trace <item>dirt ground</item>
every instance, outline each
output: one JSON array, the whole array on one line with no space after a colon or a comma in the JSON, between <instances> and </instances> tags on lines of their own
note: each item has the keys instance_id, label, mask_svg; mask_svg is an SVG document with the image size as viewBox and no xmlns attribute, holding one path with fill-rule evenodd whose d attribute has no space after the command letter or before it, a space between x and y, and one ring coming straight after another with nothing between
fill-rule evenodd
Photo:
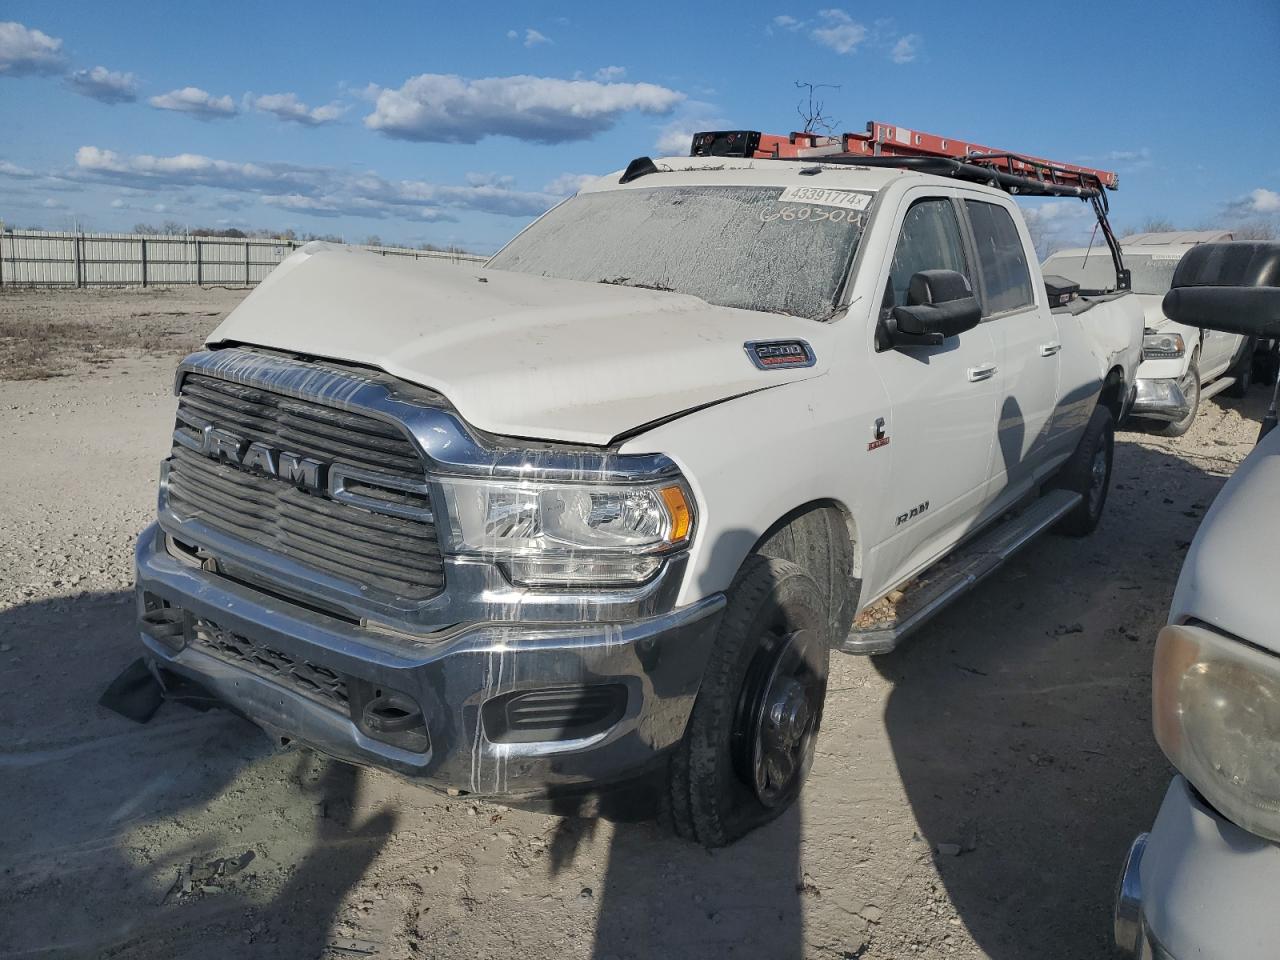
<instances>
[{"instance_id":1,"label":"dirt ground","mask_svg":"<svg viewBox=\"0 0 1280 960\"><path fill-rule=\"evenodd\" d=\"M72 346L45 354L51 378L0 382L0 957L268 957L706 958L1079 958L1108 956L1112 887L1129 839L1150 824L1170 774L1149 733L1149 660L1186 548L1207 506L1253 442L1266 397L1208 402L1191 434L1176 441L1126 431L1117 446L1115 483L1102 527L1089 539L1042 538L892 656L873 660L835 656L829 703L813 776L796 811L731 848L710 853L669 838L652 825L563 819L435 793L303 752L277 753L248 722L168 703L147 726L134 724L95 705L106 683L138 655L130 593L133 542L154 512L155 482L173 421L172 370L180 351L240 300L240 291L3 293L0 326L15 331L50 322L99 327L114 359L89 363ZM152 335L174 330L170 352ZM127 345L140 328L148 342Z\"/></svg>"}]
</instances>

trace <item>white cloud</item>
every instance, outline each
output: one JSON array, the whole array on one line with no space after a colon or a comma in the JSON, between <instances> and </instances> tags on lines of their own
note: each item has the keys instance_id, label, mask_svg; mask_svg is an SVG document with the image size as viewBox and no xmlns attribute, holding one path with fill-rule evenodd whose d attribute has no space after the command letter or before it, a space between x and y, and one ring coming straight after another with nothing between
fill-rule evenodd
<instances>
[{"instance_id":1,"label":"white cloud","mask_svg":"<svg viewBox=\"0 0 1280 960\"><path fill-rule=\"evenodd\" d=\"M904 64L912 62L918 57L921 39L919 35L914 33L905 35L897 39L890 52L890 59L897 64Z\"/></svg>"},{"instance_id":2,"label":"white cloud","mask_svg":"<svg viewBox=\"0 0 1280 960\"><path fill-rule=\"evenodd\" d=\"M527 49L539 45L552 43L551 39L534 28L526 28L523 44Z\"/></svg>"},{"instance_id":3,"label":"white cloud","mask_svg":"<svg viewBox=\"0 0 1280 960\"><path fill-rule=\"evenodd\" d=\"M189 86L150 98L149 103L159 109L188 113L200 119L210 119L225 118L235 115L237 110L231 96L216 97L199 88Z\"/></svg>"},{"instance_id":4,"label":"white cloud","mask_svg":"<svg viewBox=\"0 0 1280 960\"><path fill-rule=\"evenodd\" d=\"M1226 214L1232 218L1255 216L1271 216L1280 215L1280 192L1265 188L1258 188L1226 205Z\"/></svg>"},{"instance_id":5,"label":"white cloud","mask_svg":"<svg viewBox=\"0 0 1280 960\"><path fill-rule=\"evenodd\" d=\"M698 131L732 129L732 124L721 116L714 105L704 101L695 100L685 103L674 118L660 129L654 147L656 155L683 157L689 154L693 134Z\"/></svg>"},{"instance_id":6,"label":"white cloud","mask_svg":"<svg viewBox=\"0 0 1280 960\"><path fill-rule=\"evenodd\" d=\"M8 21L0 23L0 76L54 75L62 73L66 67L66 60L61 51L62 40L51 37L39 30L29 28L20 23Z\"/></svg>"},{"instance_id":7,"label":"white cloud","mask_svg":"<svg viewBox=\"0 0 1280 960\"><path fill-rule=\"evenodd\" d=\"M805 26L805 22L798 19L792 16L786 14L775 16L772 21L772 25L777 28L793 32L797 31Z\"/></svg>"},{"instance_id":8,"label":"white cloud","mask_svg":"<svg viewBox=\"0 0 1280 960\"><path fill-rule=\"evenodd\" d=\"M820 26L813 29L811 36L818 43L831 49L840 54L849 54L855 52L857 48L868 36L867 28L850 17L844 10L837 8L821 9L818 14Z\"/></svg>"},{"instance_id":9,"label":"white cloud","mask_svg":"<svg viewBox=\"0 0 1280 960\"><path fill-rule=\"evenodd\" d=\"M293 92L256 96L252 94L246 95L245 102L248 107L274 115L279 119L309 126L316 126L337 121L347 110L346 106L337 101L313 108L309 107Z\"/></svg>"},{"instance_id":10,"label":"white cloud","mask_svg":"<svg viewBox=\"0 0 1280 960\"><path fill-rule=\"evenodd\" d=\"M594 174L581 174L565 173L545 185L543 189L545 193L556 196L569 196L578 192L582 185L598 177Z\"/></svg>"},{"instance_id":11,"label":"white cloud","mask_svg":"<svg viewBox=\"0 0 1280 960\"><path fill-rule=\"evenodd\" d=\"M418 220L445 220L442 210L468 210L521 218L540 214L559 199L549 193L516 190L512 177L496 174L471 174L466 185L435 184L416 180L390 180L370 172L351 173L324 168L270 163L228 161L190 153L164 157L143 154L125 155L93 146L81 146L75 157L80 176L140 189L159 190L175 187L209 187L261 196L263 203L318 215L335 216L345 214L374 217L405 217ZM217 200L219 206L235 208L226 195Z\"/></svg>"},{"instance_id":12,"label":"white cloud","mask_svg":"<svg viewBox=\"0 0 1280 960\"><path fill-rule=\"evenodd\" d=\"M1280 193L1264 188L1259 188L1251 192L1250 197L1252 207L1255 212L1271 214L1280 213Z\"/></svg>"},{"instance_id":13,"label":"white cloud","mask_svg":"<svg viewBox=\"0 0 1280 960\"><path fill-rule=\"evenodd\" d=\"M134 102L137 98L138 83L135 74L111 71L100 65L87 70L83 69L75 71L66 78L67 85L76 92L108 104Z\"/></svg>"},{"instance_id":14,"label":"white cloud","mask_svg":"<svg viewBox=\"0 0 1280 960\"><path fill-rule=\"evenodd\" d=\"M594 79L602 83L611 83L619 81L625 78L627 72L626 68L621 66L612 65L603 67L595 71L594 75Z\"/></svg>"},{"instance_id":15,"label":"white cloud","mask_svg":"<svg viewBox=\"0 0 1280 960\"><path fill-rule=\"evenodd\" d=\"M488 136L503 135L538 143L550 144L587 139L612 127L623 113L634 111L657 115L670 113L686 96L677 91L649 83L609 83L530 76L518 76L469 79L453 75L425 74L408 79L399 89L379 89L374 112L363 119L366 126L393 138L433 142L474 143Z\"/></svg>"},{"instance_id":16,"label":"white cloud","mask_svg":"<svg viewBox=\"0 0 1280 960\"><path fill-rule=\"evenodd\" d=\"M660 132L655 145L656 152L662 156L685 156L689 154L693 135L697 130L687 122L674 122L665 126Z\"/></svg>"},{"instance_id":17,"label":"white cloud","mask_svg":"<svg viewBox=\"0 0 1280 960\"><path fill-rule=\"evenodd\" d=\"M19 166L7 161L0 160L0 175L21 179L32 179L40 177L41 175L29 169Z\"/></svg>"}]
</instances>

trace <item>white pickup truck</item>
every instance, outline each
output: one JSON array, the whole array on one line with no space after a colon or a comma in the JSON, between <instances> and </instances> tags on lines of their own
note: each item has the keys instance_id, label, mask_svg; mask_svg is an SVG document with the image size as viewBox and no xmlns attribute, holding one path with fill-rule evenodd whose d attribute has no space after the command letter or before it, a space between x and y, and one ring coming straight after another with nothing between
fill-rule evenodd
<instances>
[{"instance_id":1,"label":"white pickup truck","mask_svg":"<svg viewBox=\"0 0 1280 960\"><path fill-rule=\"evenodd\" d=\"M1134 234L1121 239L1125 266L1131 277L1131 289L1143 305L1146 315L1144 358L1137 372L1137 391L1131 415L1158 423L1155 431L1170 437L1182 436L1194 424L1201 402L1225 391L1231 396L1244 397L1252 383L1255 339L1220 330L1202 330L1172 321L1162 311L1162 299L1170 288L1173 273L1183 255L1199 244L1232 240L1231 231L1210 230ZM1097 249L1061 250L1050 256L1041 267L1046 275L1060 274L1079 283L1082 289L1108 290L1115 277L1108 255Z\"/></svg>"},{"instance_id":2,"label":"white pickup truck","mask_svg":"<svg viewBox=\"0 0 1280 960\"><path fill-rule=\"evenodd\" d=\"M531 225L482 267L414 263L310 243L281 265L179 367L173 451L162 467L158 521L138 541L137 599L142 639L160 682L194 681L277 737L438 786L515 798L592 796L656 782L676 830L707 845L724 844L782 812L797 796L812 759L826 692L829 650L881 653L1044 528L1085 535L1098 523L1110 481L1114 425L1131 391L1143 325L1140 303L1124 292L1087 301L1044 287L1025 225L1006 187L1035 181L944 158L920 173L909 164L687 157L647 160L594 181ZM928 570L927 582L871 624L854 618Z\"/></svg>"},{"instance_id":3,"label":"white pickup truck","mask_svg":"<svg viewBox=\"0 0 1280 960\"><path fill-rule=\"evenodd\" d=\"M1280 642L1276 574L1280 567L1280 440L1274 397L1257 445L1218 494L1190 546L1174 593L1168 624L1158 635L1154 660L1152 717L1156 738L1176 771L1151 830L1133 841L1119 884L1115 917L1115 939L1127 955L1147 960L1272 960L1280 949L1280 916L1273 907L1280 884ZM1164 309L1179 323L1267 340L1280 335L1280 243L1235 243L1209 244L1189 252L1177 271Z\"/></svg>"}]
</instances>

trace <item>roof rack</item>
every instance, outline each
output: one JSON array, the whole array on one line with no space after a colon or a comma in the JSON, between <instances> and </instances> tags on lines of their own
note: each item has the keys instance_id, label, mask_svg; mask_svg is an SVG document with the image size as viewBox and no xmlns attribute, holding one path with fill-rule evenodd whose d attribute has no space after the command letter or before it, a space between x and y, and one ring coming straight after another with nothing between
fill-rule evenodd
<instances>
[{"instance_id":1,"label":"roof rack","mask_svg":"<svg viewBox=\"0 0 1280 960\"><path fill-rule=\"evenodd\" d=\"M845 133L834 137L796 131L784 137L752 131L711 131L694 134L690 156L730 156L907 167L985 182L1019 194L1086 197L1095 192L1119 187L1117 173L1043 159L871 120L864 133Z\"/></svg>"},{"instance_id":2,"label":"roof rack","mask_svg":"<svg viewBox=\"0 0 1280 960\"><path fill-rule=\"evenodd\" d=\"M1105 191L1118 189L1119 176L1114 172L1052 161L871 120L866 126L866 132L828 136L798 131L784 136L745 130L698 132L693 137L689 156L711 156L819 162L825 164L902 168L989 185L1016 195L1070 197L1088 201L1093 208L1117 270L1117 290L1129 289L1129 273L1123 266L1120 248L1108 222L1109 206Z\"/></svg>"}]
</instances>

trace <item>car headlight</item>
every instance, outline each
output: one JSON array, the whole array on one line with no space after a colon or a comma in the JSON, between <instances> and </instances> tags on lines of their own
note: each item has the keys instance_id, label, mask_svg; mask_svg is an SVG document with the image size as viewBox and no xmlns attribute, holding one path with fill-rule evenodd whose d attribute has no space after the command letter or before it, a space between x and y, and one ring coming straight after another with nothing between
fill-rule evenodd
<instances>
[{"instance_id":1,"label":"car headlight","mask_svg":"<svg viewBox=\"0 0 1280 960\"><path fill-rule=\"evenodd\" d=\"M1144 334L1142 352L1145 359L1172 359L1182 357L1185 353L1185 340L1179 333L1149 332Z\"/></svg>"},{"instance_id":2,"label":"car headlight","mask_svg":"<svg viewBox=\"0 0 1280 960\"><path fill-rule=\"evenodd\" d=\"M1193 626L1167 626L1158 634L1153 675L1153 722L1156 738L1168 758L1216 809L1243 829L1280 842L1280 657L1204 628Z\"/></svg>"},{"instance_id":3,"label":"car headlight","mask_svg":"<svg viewBox=\"0 0 1280 960\"><path fill-rule=\"evenodd\" d=\"M683 483L670 481L651 484L606 484L524 480L440 478L448 516L447 545L452 553L482 557L499 562L513 583L529 586L620 586L641 584L657 572L665 555L687 545L694 531L693 500Z\"/></svg>"}]
</instances>

